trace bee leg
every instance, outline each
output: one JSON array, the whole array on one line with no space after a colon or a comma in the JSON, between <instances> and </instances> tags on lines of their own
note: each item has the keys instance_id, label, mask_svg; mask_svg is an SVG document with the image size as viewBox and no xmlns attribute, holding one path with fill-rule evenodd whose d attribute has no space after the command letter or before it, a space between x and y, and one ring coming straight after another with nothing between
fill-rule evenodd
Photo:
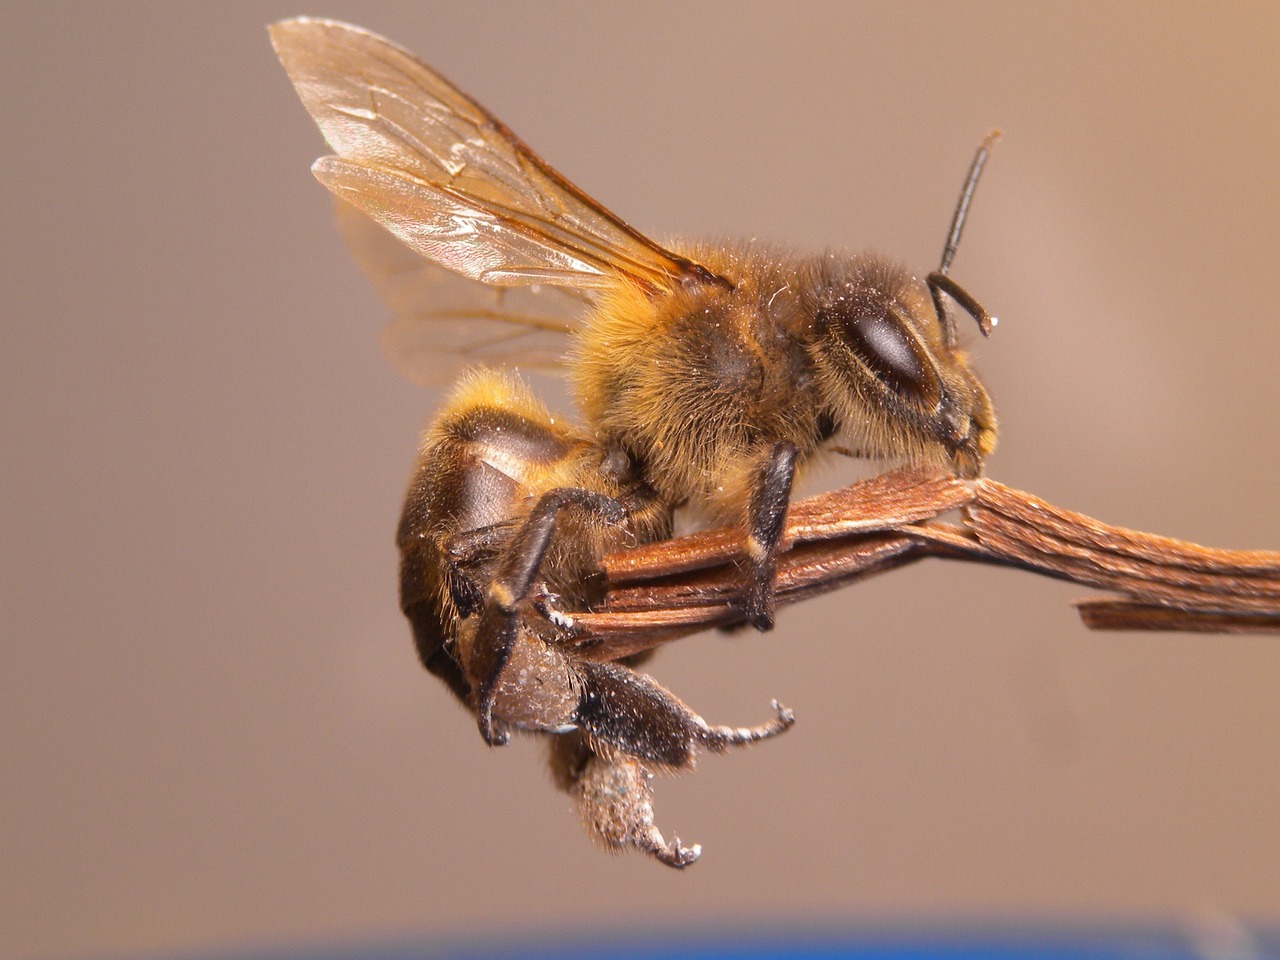
<instances>
[{"instance_id":1,"label":"bee leg","mask_svg":"<svg viewBox=\"0 0 1280 960\"><path fill-rule=\"evenodd\" d=\"M463 669L450 651L450 644L434 594L441 579L460 615L464 618L479 608L484 597L478 583L469 571L478 563L495 555L503 543L510 538L513 528L511 523L499 523L441 540L410 529L401 534L401 607L411 626L415 645L420 661L429 672L441 679L465 703L469 703L471 689Z\"/></svg>"},{"instance_id":2,"label":"bee leg","mask_svg":"<svg viewBox=\"0 0 1280 960\"><path fill-rule=\"evenodd\" d=\"M756 726L738 727L711 725L651 678L615 663L578 662L575 667L582 688L575 718L580 732L568 736L581 740L582 760L561 783L575 798L581 818L593 835L611 849L635 848L672 867L682 868L694 862L702 853L699 844L684 847L676 837L666 840L654 822L651 766L672 770L692 768L698 746L717 752L777 736L795 724L793 712L774 701L775 718Z\"/></svg>"},{"instance_id":3,"label":"bee leg","mask_svg":"<svg viewBox=\"0 0 1280 960\"><path fill-rule=\"evenodd\" d=\"M794 712L775 699L770 705L777 715L774 719L758 725L745 727L732 727L720 725L704 725L702 744L708 749L714 752L723 752L731 747L747 745L779 735L792 727L795 722Z\"/></svg>"},{"instance_id":4,"label":"bee leg","mask_svg":"<svg viewBox=\"0 0 1280 960\"><path fill-rule=\"evenodd\" d=\"M701 845L696 843L687 847L674 835L668 842L654 821L652 774L639 760L626 756L608 760L593 754L589 757L575 786L573 793L581 817L588 828L605 846L618 850L630 846L673 868L682 869L695 862L701 855Z\"/></svg>"},{"instance_id":5,"label":"bee leg","mask_svg":"<svg viewBox=\"0 0 1280 960\"><path fill-rule=\"evenodd\" d=\"M466 618L478 610L483 600L483 593L476 579L468 573L481 563L498 555L505 544L510 540L515 528L512 522L505 521L456 534L445 541L442 552L443 561L447 568L450 595L461 617Z\"/></svg>"},{"instance_id":6,"label":"bee leg","mask_svg":"<svg viewBox=\"0 0 1280 960\"><path fill-rule=\"evenodd\" d=\"M751 489L748 510L748 532L746 546L751 565L751 581L748 585L743 610L748 623L758 631L767 631L774 626L774 607L773 584L776 571L776 553L781 537L792 487L797 449L790 441L782 441L775 444L760 467Z\"/></svg>"},{"instance_id":7,"label":"bee leg","mask_svg":"<svg viewBox=\"0 0 1280 960\"><path fill-rule=\"evenodd\" d=\"M757 726L731 727L710 724L650 677L614 663L584 662L574 665L581 685L578 707L573 719L590 744L607 754L627 754L645 762L669 769L690 769L694 764L696 750L700 745L715 752L777 736L794 724L793 712L773 701L776 718Z\"/></svg>"},{"instance_id":8,"label":"bee leg","mask_svg":"<svg viewBox=\"0 0 1280 960\"><path fill-rule=\"evenodd\" d=\"M476 708L480 732L489 745L501 745L507 741L507 735L495 729L493 722L494 694L499 677L510 656L516 636L519 605L529 593L550 542L560 510L572 506L598 513L608 523L622 523L626 518L626 511L616 499L584 489L567 487L550 490L541 497L514 536L504 555L496 575L489 584L468 671L475 680Z\"/></svg>"},{"instance_id":9,"label":"bee leg","mask_svg":"<svg viewBox=\"0 0 1280 960\"><path fill-rule=\"evenodd\" d=\"M654 821L652 772L635 758L624 756L606 758L592 751L578 732L554 737L551 746L551 768L559 786L572 797L583 824L596 840L612 851L619 852L629 848L640 851L669 866L682 869L696 861L702 852L699 844L684 847L677 837L666 840Z\"/></svg>"}]
</instances>

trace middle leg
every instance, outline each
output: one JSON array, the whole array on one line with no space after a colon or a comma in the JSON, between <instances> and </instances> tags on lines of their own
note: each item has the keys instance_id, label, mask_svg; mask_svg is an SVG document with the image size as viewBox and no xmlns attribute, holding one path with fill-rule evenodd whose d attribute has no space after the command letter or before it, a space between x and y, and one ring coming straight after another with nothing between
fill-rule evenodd
<instances>
[{"instance_id":1,"label":"middle leg","mask_svg":"<svg viewBox=\"0 0 1280 960\"><path fill-rule=\"evenodd\" d=\"M756 473L749 493L746 549L751 564L750 579L744 601L744 613L749 624L759 631L771 630L774 624L774 580L776 572L776 554L782 535L794 477L797 449L790 441L780 441L771 448Z\"/></svg>"}]
</instances>

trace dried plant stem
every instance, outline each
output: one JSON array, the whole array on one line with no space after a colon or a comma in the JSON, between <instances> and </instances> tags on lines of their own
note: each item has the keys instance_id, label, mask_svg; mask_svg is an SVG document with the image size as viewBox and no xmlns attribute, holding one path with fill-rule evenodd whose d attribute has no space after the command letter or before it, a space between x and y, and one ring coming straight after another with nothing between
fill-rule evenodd
<instances>
[{"instance_id":1,"label":"dried plant stem","mask_svg":"<svg viewBox=\"0 0 1280 960\"><path fill-rule=\"evenodd\" d=\"M794 504L789 512L783 551L778 557L777 602L780 607L929 556L1016 567L1120 594L1076 604L1089 628L1240 632L1280 632L1280 552L1220 550L1112 526L1063 509L989 479L968 480L915 468L896 471ZM581 656L613 660L712 627L742 622L736 601L742 589L740 534L728 529L716 529L611 555L604 564L611 589L602 609L576 614ZM960 507L963 523L944 523L936 518Z\"/></svg>"}]
</instances>

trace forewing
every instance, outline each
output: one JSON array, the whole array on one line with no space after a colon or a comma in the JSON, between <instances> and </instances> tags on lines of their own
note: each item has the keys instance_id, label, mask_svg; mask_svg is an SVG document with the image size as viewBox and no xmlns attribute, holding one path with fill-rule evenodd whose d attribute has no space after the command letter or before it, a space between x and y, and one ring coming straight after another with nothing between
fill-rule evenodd
<instances>
[{"instance_id":1,"label":"forewing","mask_svg":"<svg viewBox=\"0 0 1280 960\"><path fill-rule=\"evenodd\" d=\"M384 328L381 339L384 353L400 373L416 383L437 387L453 380L462 364L483 363L555 370L563 366L568 335L589 305L583 295L571 289L551 286L497 287L479 283L423 258L361 211L342 201L335 202L335 221L354 258L397 317Z\"/></svg>"},{"instance_id":2,"label":"forewing","mask_svg":"<svg viewBox=\"0 0 1280 960\"><path fill-rule=\"evenodd\" d=\"M546 164L492 115L408 52L369 32L335 21L302 18L274 24L271 34L277 53L309 112L338 156L322 158L313 168L318 178L339 197L359 207L418 252L472 279L500 286L547 283L589 290L628 280L656 294L683 282L715 282L707 271L661 248L585 195Z\"/></svg>"}]
</instances>

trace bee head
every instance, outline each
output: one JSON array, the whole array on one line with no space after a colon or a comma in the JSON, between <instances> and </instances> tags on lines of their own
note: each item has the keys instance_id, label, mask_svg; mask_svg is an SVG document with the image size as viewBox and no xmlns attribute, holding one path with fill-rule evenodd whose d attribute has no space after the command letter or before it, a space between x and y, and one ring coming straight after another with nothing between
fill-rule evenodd
<instances>
[{"instance_id":1,"label":"bee head","mask_svg":"<svg viewBox=\"0 0 1280 960\"><path fill-rule=\"evenodd\" d=\"M814 332L811 353L822 382L825 398L839 423L870 455L913 460L942 460L962 476L977 476L996 441L996 422L990 399L938 315L926 289L906 272L869 257L845 261L846 269L833 268L829 257L813 289Z\"/></svg>"}]
</instances>

